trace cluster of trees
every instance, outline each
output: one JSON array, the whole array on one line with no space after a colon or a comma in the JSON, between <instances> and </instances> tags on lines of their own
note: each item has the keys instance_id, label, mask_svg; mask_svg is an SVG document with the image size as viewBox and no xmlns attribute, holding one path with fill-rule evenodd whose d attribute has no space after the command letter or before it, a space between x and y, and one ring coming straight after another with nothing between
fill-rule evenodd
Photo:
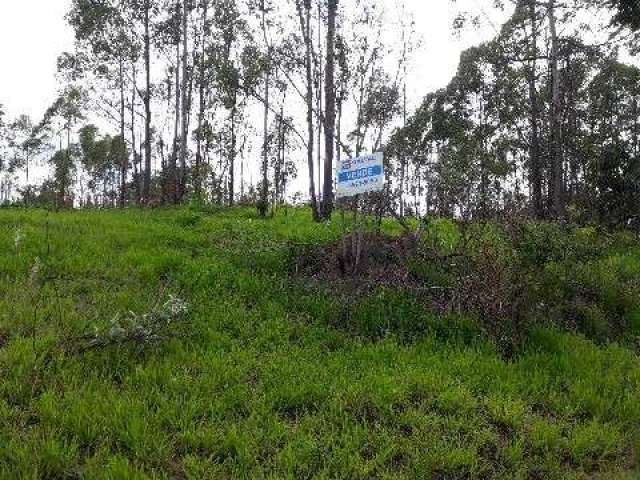
<instances>
[{"instance_id":1,"label":"cluster of trees","mask_svg":"<svg viewBox=\"0 0 640 480\"><path fill-rule=\"evenodd\" d=\"M56 144L51 180L45 187L56 185L59 205L75 204L86 205L175 204L194 199L231 205L238 202L255 202L262 214L292 194L290 184L301 166L309 173L307 195L316 219L329 218L333 209L333 167L338 157L381 148L383 139L399 109L400 91L411 46L411 24L394 10L385 12L383 0L74 0L67 18L76 35L75 50L59 57L59 75L65 91L28 135L44 145ZM385 45L395 36L394 49ZM94 124L111 133L102 135ZM260 152L252 158L251 147Z\"/></svg>"},{"instance_id":2,"label":"cluster of trees","mask_svg":"<svg viewBox=\"0 0 640 480\"><path fill-rule=\"evenodd\" d=\"M594 45L595 32L579 21L599 7L583 1L516 0L512 15L493 40L463 52L457 73L447 87L428 95L407 124L395 132L388 148L402 168L412 169L406 197L409 209L470 218L485 218L505 213L526 211L538 218L568 218L617 225L625 224L640 216L640 69L618 61L619 42L607 41ZM609 7L620 7L614 22L638 22L624 7L627 2L610 2Z\"/></svg>"},{"instance_id":3,"label":"cluster of trees","mask_svg":"<svg viewBox=\"0 0 640 480\"><path fill-rule=\"evenodd\" d=\"M24 171L21 191L24 202L54 201L57 206L83 205L116 206L181 203L193 199L222 204L253 202L263 216L292 194L290 184L301 166L307 173L307 197L316 220L330 218L334 205L334 167L340 157L385 149L390 179L382 203L402 215L431 213L481 219L511 212L525 212L539 218L575 217L618 225L640 215L640 70L619 61L618 50L627 41L632 53L638 44L640 9L634 0L506 0L512 14L493 40L463 52L457 74L447 87L427 95L412 117L407 113L407 66L417 44L412 24L404 10L394 8L391 17L382 0L74 0L67 18L76 35L76 49L59 57L62 93L37 125L24 116L10 122L0 118L0 200L10 198L16 172ZM39 186L30 185L29 166L43 154L49 158L51 178ZM597 44L590 21L605 10L609 16L611 37ZM465 26L462 15L455 26ZM87 119L101 125L106 135ZM252 157L252 145L261 153Z\"/></svg>"}]
</instances>

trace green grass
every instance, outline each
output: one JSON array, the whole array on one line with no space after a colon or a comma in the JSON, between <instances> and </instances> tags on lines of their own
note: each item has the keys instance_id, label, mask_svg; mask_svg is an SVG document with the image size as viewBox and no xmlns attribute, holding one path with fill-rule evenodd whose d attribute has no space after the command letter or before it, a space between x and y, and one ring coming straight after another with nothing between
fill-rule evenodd
<instances>
[{"instance_id":1,"label":"green grass","mask_svg":"<svg viewBox=\"0 0 640 480\"><path fill-rule=\"evenodd\" d=\"M291 243L317 244L337 238L341 224L313 225L306 210L292 210L266 222L247 209L201 212L185 210L50 213L40 211L0 210L0 478L96 478L397 479L499 478L503 479L638 478L636 458L640 450L640 359L629 346L595 344L581 336L541 329L532 333L521 355L505 363L467 318L437 318L397 292L381 291L346 306L327 293L290 281L287 271ZM74 354L62 347L73 338L107 326L117 314L149 312L171 293L189 302L189 334L147 348L117 347ZM617 253L610 262L624 262L630 275L637 275L640 258Z\"/></svg>"}]
</instances>

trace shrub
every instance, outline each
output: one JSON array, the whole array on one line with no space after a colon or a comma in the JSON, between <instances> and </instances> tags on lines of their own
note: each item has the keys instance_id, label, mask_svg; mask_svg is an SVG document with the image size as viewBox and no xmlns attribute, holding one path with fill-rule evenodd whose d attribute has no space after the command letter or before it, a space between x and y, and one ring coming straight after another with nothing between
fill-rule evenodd
<instances>
[{"instance_id":1,"label":"shrub","mask_svg":"<svg viewBox=\"0 0 640 480\"><path fill-rule=\"evenodd\" d=\"M443 218L431 221L427 227L424 237L424 244L442 256L451 255L457 251L461 243L463 236L457 224L453 220Z\"/></svg>"},{"instance_id":2,"label":"shrub","mask_svg":"<svg viewBox=\"0 0 640 480\"><path fill-rule=\"evenodd\" d=\"M504 356L511 357L522 343L528 326L530 303L527 277L522 270L516 254L498 228L492 225L484 225L467 239L468 251L466 261L460 268L460 275L455 294L458 298L457 303L465 310L477 315L482 327Z\"/></svg>"},{"instance_id":3,"label":"shrub","mask_svg":"<svg viewBox=\"0 0 640 480\"><path fill-rule=\"evenodd\" d=\"M101 329L96 328L95 333L78 338L71 342L71 350L82 352L93 349L132 344L142 347L156 344L176 334L186 318L188 311L188 305L180 298L171 295L165 303L148 313L141 315L130 312L124 316L118 315L112 319L108 327Z\"/></svg>"},{"instance_id":4,"label":"shrub","mask_svg":"<svg viewBox=\"0 0 640 480\"><path fill-rule=\"evenodd\" d=\"M514 246L524 264L532 267L541 266L550 262L558 262L568 260L587 261L603 254L610 241L593 227L589 227L574 229L558 224L537 222L524 224L521 228L516 229L516 234L512 236Z\"/></svg>"},{"instance_id":5,"label":"shrub","mask_svg":"<svg viewBox=\"0 0 640 480\"><path fill-rule=\"evenodd\" d=\"M176 223L180 226L184 228L191 228L197 226L202 220L202 215L196 212L192 211L185 211L185 212L176 217Z\"/></svg>"}]
</instances>

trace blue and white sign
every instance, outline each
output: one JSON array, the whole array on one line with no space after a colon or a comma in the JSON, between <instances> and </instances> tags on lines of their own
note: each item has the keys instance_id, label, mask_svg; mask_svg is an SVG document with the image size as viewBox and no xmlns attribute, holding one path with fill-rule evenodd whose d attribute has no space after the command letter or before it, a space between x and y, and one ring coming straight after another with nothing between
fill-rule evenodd
<instances>
[{"instance_id":1,"label":"blue and white sign","mask_svg":"<svg viewBox=\"0 0 640 480\"><path fill-rule=\"evenodd\" d=\"M341 198L353 196L364 193L383 190L385 182L384 167L383 163L384 157L382 151L371 155L343 160L339 164L337 172L337 183L336 194L337 198Z\"/></svg>"}]
</instances>

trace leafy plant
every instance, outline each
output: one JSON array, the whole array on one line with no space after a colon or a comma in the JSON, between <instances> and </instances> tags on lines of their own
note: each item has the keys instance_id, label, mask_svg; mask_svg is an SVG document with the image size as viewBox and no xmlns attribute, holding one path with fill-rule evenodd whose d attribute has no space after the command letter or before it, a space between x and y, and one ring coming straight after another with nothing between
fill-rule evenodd
<instances>
[{"instance_id":1,"label":"leafy plant","mask_svg":"<svg viewBox=\"0 0 640 480\"><path fill-rule=\"evenodd\" d=\"M178 334L180 329L186 321L188 312L188 306L186 302L178 297L169 294L168 300L150 312L140 315L133 312L129 312L123 316L117 315L112 319L107 327L103 329L96 329L93 334L81 337L73 342L73 349L81 352L93 349L132 344L142 347L151 346Z\"/></svg>"}]
</instances>

